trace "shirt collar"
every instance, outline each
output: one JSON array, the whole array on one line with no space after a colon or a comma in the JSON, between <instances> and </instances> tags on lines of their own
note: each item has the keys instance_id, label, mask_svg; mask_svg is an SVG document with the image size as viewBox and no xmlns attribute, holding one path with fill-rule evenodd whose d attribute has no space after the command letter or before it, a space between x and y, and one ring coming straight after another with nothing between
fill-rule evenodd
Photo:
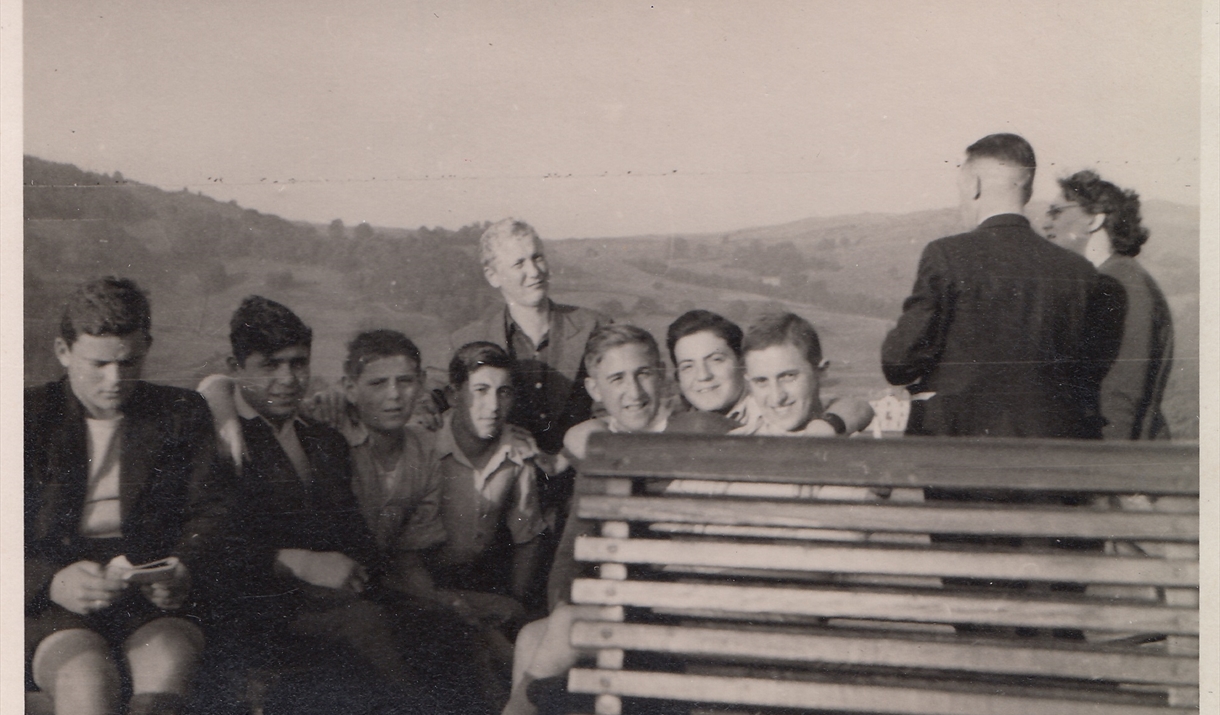
<instances>
[{"instance_id":1,"label":"shirt collar","mask_svg":"<svg viewBox=\"0 0 1220 715\"><path fill-rule=\"evenodd\" d=\"M755 407L748 389L744 389L742 397L738 401L725 415L729 419L740 424L747 424L757 415L758 411Z\"/></svg>"},{"instance_id":2,"label":"shirt collar","mask_svg":"<svg viewBox=\"0 0 1220 715\"><path fill-rule=\"evenodd\" d=\"M524 466L526 460L534 456L527 446L513 438L507 430L502 431L497 444L483 469L476 469L457 445L452 426L453 413L451 409L445 416L436 438L436 456L438 460L450 456L461 465L473 472L476 489L481 490L487 479L498 471L507 461L519 467Z\"/></svg>"},{"instance_id":3,"label":"shirt collar","mask_svg":"<svg viewBox=\"0 0 1220 715\"><path fill-rule=\"evenodd\" d=\"M514 335L518 332L524 332L512 317L511 312L508 305L506 304L503 311L504 327L506 339L506 344L511 348ZM548 343L551 335L554 334L558 317L558 313L555 309L555 305L548 296L547 300L549 309L548 330L540 342L542 345ZM535 348L540 350L540 345L536 345Z\"/></svg>"},{"instance_id":4,"label":"shirt collar","mask_svg":"<svg viewBox=\"0 0 1220 715\"><path fill-rule=\"evenodd\" d=\"M278 428L260 414L245 400L240 387L234 385L234 400L237 413L242 418L247 420L256 419L262 420L265 423L276 433L282 432L297 424L305 425L307 424L299 414L294 414L293 419L285 422L284 425Z\"/></svg>"},{"instance_id":5,"label":"shirt collar","mask_svg":"<svg viewBox=\"0 0 1220 715\"><path fill-rule=\"evenodd\" d=\"M339 427L339 430L347 440L349 447L354 448L368 442L370 435L369 430L360 422L356 420L343 420Z\"/></svg>"}]
</instances>

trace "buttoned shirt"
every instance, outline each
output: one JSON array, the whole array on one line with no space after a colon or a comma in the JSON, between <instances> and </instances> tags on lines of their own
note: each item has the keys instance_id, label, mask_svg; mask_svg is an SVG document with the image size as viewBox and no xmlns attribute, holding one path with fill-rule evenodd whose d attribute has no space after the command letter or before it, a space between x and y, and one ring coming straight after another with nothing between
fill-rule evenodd
<instances>
[{"instance_id":1,"label":"buttoned shirt","mask_svg":"<svg viewBox=\"0 0 1220 715\"><path fill-rule=\"evenodd\" d=\"M484 468L476 468L457 445L452 428L453 411L449 411L437 435L433 457L442 486L441 515L447 539L444 549L445 559L450 564L472 564L492 545L501 524L506 526L516 544L529 542L545 528L538 502L534 453L530 446L504 431Z\"/></svg>"},{"instance_id":2,"label":"buttoned shirt","mask_svg":"<svg viewBox=\"0 0 1220 715\"><path fill-rule=\"evenodd\" d=\"M561 415L551 414L554 405L564 404L573 388L572 380L566 377L553 366L551 335L559 334L560 328L557 324L560 316L556 310L551 312L547 331L536 345L514 319L506 308L504 312L506 348L514 363L515 394L510 421L527 427L533 434L544 435L558 428Z\"/></svg>"},{"instance_id":3,"label":"buttoned shirt","mask_svg":"<svg viewBox=\"0 0 1220 715\"><path fill-rule=\"evenodd\" d=\"M342 430L352 450L353 470L352 488L366 522L376 538L380 549L392 551L412 551L425 549L443 543L447 537L440 513L442 486L441 476L432 457L433 437L426 431L410 426L403 427L403 449L398 461L389 469L382 469L374 457L369 431L359 423L348 425Z\"/></svg>"}]
</instances>

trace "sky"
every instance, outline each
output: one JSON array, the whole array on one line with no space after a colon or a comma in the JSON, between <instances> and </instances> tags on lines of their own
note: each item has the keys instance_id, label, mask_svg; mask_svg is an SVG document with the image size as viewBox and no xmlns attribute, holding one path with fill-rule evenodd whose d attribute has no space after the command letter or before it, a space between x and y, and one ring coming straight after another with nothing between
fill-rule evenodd
<instances>
[{"instance_id":1,"label":"sky","mask_svg":"<svg viewBox=\"0 0 1220 715\"><path fill-rule=\"evenodd\" d=\"M915 211L955 204L953 171L965 146L989 132L1013 131L1032 141L1040 160L1035 199L1053 200L1055 178L1088 167L1146 197L1198 204L1201 10L1199 2L1095 0L872 2L506 2L116 1L38 0L24 8L24 152L171 189L185 188L292 219L402 227L459 225L514 215L533 223L546 238L722 231L836 214Z\"/></svg>"}]
</instances>

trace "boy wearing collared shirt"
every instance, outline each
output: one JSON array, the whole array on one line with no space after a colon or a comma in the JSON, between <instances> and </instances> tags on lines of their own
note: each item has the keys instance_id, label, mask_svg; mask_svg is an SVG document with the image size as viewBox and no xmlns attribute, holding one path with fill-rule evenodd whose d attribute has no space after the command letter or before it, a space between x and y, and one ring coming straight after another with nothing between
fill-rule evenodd
<instances>
[{"instance_id":1,"label":"boy wearing collared shirt","mask_svg":"<svg viewBox=\"0 0 1220 715\"><path fill-rule=\"evenodd\" d=\"M447 538L440 555L446 586L481 591L505 590L503 581L496 583L492 560L503 553L505 529L511 543L511 573L507 580L507 592L516 599L523 600L537 569L537 536L546 528L538 505L537 468L533 460L538 451L526 432L506 424L513 398L512 361L503 349L491 343L477 342L463 346L454 354L449 369L454 408L448 412L437 434L434 451L435 466L442 484L441 515Z\"/></svg>"}]
</instances>

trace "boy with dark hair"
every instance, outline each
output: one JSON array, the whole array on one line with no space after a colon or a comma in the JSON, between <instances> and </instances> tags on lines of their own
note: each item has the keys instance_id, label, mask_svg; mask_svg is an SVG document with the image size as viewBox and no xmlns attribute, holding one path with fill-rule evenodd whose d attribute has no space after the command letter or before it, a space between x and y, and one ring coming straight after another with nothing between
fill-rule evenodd
<instances>
[{"instance_id":1,"label":"boy with dark hair","mask_svg":"<svg viewBox=\"0 0 1220 715\"><path fill-rule=\"evenodd\" d=\"M132 715L180 713L203 647L203 634L188 617L193 575L203 579L210 543L225 512L215 482L220 468L206 404L193 392L139 381L142 365L152 340L149 302L131 280L107 277L81 285L68 301L53 348L67 374L64 379L25 391L25 630L27 678L52 699L56 713L118 713L122 688L121 664L127 666L131 698L124 711ZM159 569L133 569L129 566L169 558L175 559Z\"/></svg>"},{"instance_id":2,"label":"boy with dark hair","mask_svg":"<svg viewBox=\"0 0 1220 715\"><path fill-rule=\"evenodd\" d=\"M512 656L511 638L524 619L526 602L538 578L540 536L546 527L538 502L536 447L527 430L507 423L514 397L513 362L504 349L489 342L474 342L458 348L449 365L450 410L446 412L435 439L429 467L441 484L440 514L446 538L434 562L436 582L453 597L453 610L467 622L478 624L476 647L470 664L475 670L481 698L498 709L507 697L507 684Z\"/></svg>"},{"instance_id":3,"label":"boy with dark hair","mask_svg":"<svg viewBox=\"0 0 1220 715\"><path fill-rule=\"evenodd\" d=\"M297 412L309 381L312 332L289 308L257 295L246 298L232 316L230 337L233 353L228 362L237 391L235 399L243 447L237 484L240 532L231 534L230 608L236 632L226 634L240 639L234 647L262 645L264 652L253 654L276 664L312 640L345 648L386 682L400 687L410 683L407 666L395 646L385 610L361 595L381 573L382 559L352 491L350 454L344 437L334 429L301 417Z\"/></svg>"},{"instance_id":4,"label":"boy with dark hair","mask_svg":"<svg viewBox=\"0 0 1220 715\"><path fill-rule=\"evenodd\" d=\"M501 536L500 529L506 529L513 545L507 592L515 599L524 601L537 567L537 537L546 528L538 504L536 449L522 430L512 428L507 422L514 395L512 360L503 348L488 342L474 342L459 348L448 365L453 407L447 414L436 438L434 457L443 487L441 512L448 538L439 558L446 573L445 580L450 587L480 591L503 590L503 583L495 583L487 557Z\"/></svg>"}]
</instances>

